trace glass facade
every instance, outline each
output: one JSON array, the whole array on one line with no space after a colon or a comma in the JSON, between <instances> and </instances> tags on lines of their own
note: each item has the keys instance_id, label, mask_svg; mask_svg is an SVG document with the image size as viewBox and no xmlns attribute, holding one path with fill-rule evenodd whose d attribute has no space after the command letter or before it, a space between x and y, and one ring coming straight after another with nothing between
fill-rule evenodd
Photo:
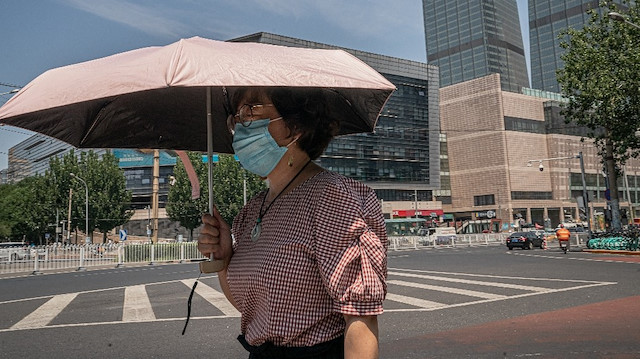
<instances>
[{"instance_id":1,"label":"glass facade","mask_svg":"<svg viewBox=\"0 0 640 359\"><path fill-rule=\"evenodd\" d=\"M34 135L19 143L15 146L9 149L7 176L7 183L13 183L18 182L25 178L37 175L43 175L49 168L49 158L54 157L62 158L74 148L73 147L61 141L42 135ZM75 149L75 153L79 156L80 152L88 152L88 149ZM106 150L92 150L100 155Z\"/></svg>"},{"instance_id":2,"label":"glass facade","mask_svg":"<svg viewBox=\"0 0 640 359\"><path fill-rule=\"evenodd\" d=\"M325 152L320 158L319 163L326 168L364 182L430 183L429 160L429 108L426 100L428 81L387 74L382 74L397 86L397 90L388 101L381 114L375 132L337 138L332 141Z\"/></svg>"},{"instance_id":3,"label":"glass facade","mask_svg":"<svg viewBox=\"0 0 640 359\"><path fill-rule=\"evenodd\" d=\"M502 90L520 93L523 87L529 87L529 84L516 0L423 0L423 8L425 23L425 34L428 63L439 66L441 86L446 86L485 76L494 73L500 74Z\"/></svg>"},{"instance_id":4,"label":"glass facade","mask_svg":"<svg viewBox=\"0 0 640 359\"><path fill-rule=\"evenodd\" d=\"M589 17L587 13L588 9L598 7L599 0L569 0L565 1L551 0L529 0L529 26L531 69L532 88L554 92L561 92L556 76L556 71L564 66L560 58L564 51L559 45L560 41L558 37L559 33L568 28L580 29L588 23ZM621 4L619 0L612 3Z\"/></svg>"},{"instance_id":5,"label":"glass facade","mask_svg":"<svg viewBox=\"0 0 640 359\"><path fill-rule=\"evenodd\" d=\"M439 85L437 67L417 62L376 54L267 33L258 33L231 40L237 42L257 42L277 45L313 48L342 49L357 57L379 72L397 87L382 111L374 133L359 134L335 138L317 162L325 168L366 183L376 191L380 199L387 201L413 201L417 190L418 200L432 200L435 190L440 190L440 154Z\"/></svg>"}]
</instances>

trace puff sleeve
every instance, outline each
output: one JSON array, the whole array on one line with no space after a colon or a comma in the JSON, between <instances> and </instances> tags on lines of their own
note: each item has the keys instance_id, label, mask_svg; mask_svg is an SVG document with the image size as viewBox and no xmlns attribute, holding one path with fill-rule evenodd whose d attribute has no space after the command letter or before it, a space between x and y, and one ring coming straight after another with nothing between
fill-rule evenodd
<instances>
[{"instance_id":1,"label":"puff sleeve","mask_svg":"<svg viewBox=\"0 0 640 359\"><path fill-rule=\"evenodd\" d=\"M363 316L381 314L383 310L382 306L387 290L386 284L387 268L387 252L388 244L385 225L380 203L372 189L358 182L346 179L327 182L321 191L314 206L314 230L316 259L323 282L333 301L335 311L343 314Z\"/></svg>"}]
</instances>

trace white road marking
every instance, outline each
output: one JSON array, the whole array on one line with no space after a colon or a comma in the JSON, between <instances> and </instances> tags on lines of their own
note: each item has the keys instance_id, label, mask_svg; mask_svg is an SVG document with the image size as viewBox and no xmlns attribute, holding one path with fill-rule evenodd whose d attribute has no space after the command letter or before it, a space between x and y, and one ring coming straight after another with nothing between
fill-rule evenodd
<instances>
[{"instance_id":1,"label":"white road marking","mask_svg":"<svg viewBox=\"0 0 640 359\"><path fill-rule=\"evenodd\" d=\"M475 297L487 299L500 299L507 298L507 296L484 292L447 287L439 286L429 285L418 283L402 281L394 280L388 280L387 283L397 285L415 288L437 291L451 293L455 294Z\"/></svg>"},{"instance_id":2,"label":"white road marking","mask_svg":"<svg viewBox=\"0 0 640 359\"><path fill-rule=\"evenodd\" d=\"M56 295L28 315L20 321L11 327L12 330L29 329L44 327L54 319L72 300L76 298L77 293L72 293L68 294Z\"/></svg>"},{"instance_id":3,"label":"white road marking","mask_svg":"<svg viewBox=\"0 0 640 359\"><path fill-rule=\"evenodd\" d=\"M389 293L386 294L386 300L391 300L391 301L403 303L422 308L437 308L446 306L446 304L430 301L425 300L417 298L400 295Z\"/></svg>"},{"instance_id":4,"label":"white road marking","mask_svg":"<svg viewBox=\"0 0 640 359\"><path fill-rule=\"evenodd\" d=\"M240 317L241 315L229 302L226 298L224 294L201 282L196 286L195 292L228 316L235 317ZM195 280L191 279L181 281L190 288L192 287Z\"/></svg>"},{"instance_id":5,"label":"white road marking","mask_svg":"<svg viewBox=\"0 0 640 359\"><path fill-rule=\"evenodd\" d=\"M135 322L155 320L156 318L149 299L144 285L135 285L137 286L125 287L122 322Z\"/></svg>"},{"instance_id":6,"label":"white road marking","mask_svg":"<svg viewBox=\"0 0 640 359\"><path fill-rule=\"evenodd\" d=\"M552 259L559 260L571 260L578 261L597 262L608 263L629 264L640 265L640 262L628 261L623 261L608 259L585 258L581 257L575 257L571 256L571 251L566 255L557 256L549 255L542 255L519 253L507 253L509 254L519 256L524 256L531 257ZM613 253L612 256L616 256L621 255Z\"/></svg>"},{"instance_id":7,"label":"white road marking","mask_svg":"<svg viewBox=\"0 0 640 359\"><path fill-rule=\"evenodd\" d=\"M191 280L173 280L150 283L128 287L116 287L49 296L34 297L0 302L0 312L3 304L22 302L44 299L48 301L12 327L0 329L0 333L27 329L40 329L93 326L147 322L157 322L184 321L184 317L155 319L146 290L146 286L170 284L180 281L190 288L195 281ZM515 277L469 273L444 272L395 268L390 268L390 275L409 278L419 278L479 285L520 289L528 292L523 294L504 296L488 293L455 289L458 293L477 294L482 293L481 300L452 304L441 303L390 293L386 294L389 300L413 306L413 308L385 309L385 313L400 312L413 312L432 311L532 296L541 294L561 292L601 286L617 284L616 282L604 282L568 279ZM56 325L48 325L78 294L91 293L97 294L118 289L125 289L125 299L123 303L123 321L83 323L75 323ZM198 294L222 311L224 315L203 316L190 318L194 320L229 319L234 320L240 315L228 302L223 294L200 282L196 290ZM499 283L499 279L520 280L528 282L539 281L538 283L551 282L567 283L564 288L545 288L541 287ZM395 280L390 280L389 284L406 285L414 287L426 287L426 284ZM492 281L468 280L463 277L471 277L487 279ZM446 287L438 286L429 286L437 290L441 290Z\"/></svg>"},{"instance_id":8,"label":"white road marking","mask_svg":"<svg viewBox=\"0 0 640 359\"><path fill-rule=\"evenodd\" d=\"M393 272L388 272L389 275L401 276L415 278L426 279L449 282L469 284L496 287L529 291L536 291L543 292L549 290L546 288L512 284L496 282L491 282L472 280L453 278L444 277L409 273Z\"/></svg>"}]
</instances>

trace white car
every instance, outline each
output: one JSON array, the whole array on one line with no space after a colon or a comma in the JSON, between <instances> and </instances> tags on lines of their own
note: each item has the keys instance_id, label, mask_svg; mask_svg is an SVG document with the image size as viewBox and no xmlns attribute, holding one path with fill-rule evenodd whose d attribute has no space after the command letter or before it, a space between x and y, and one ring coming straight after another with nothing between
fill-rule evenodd
<instances>
[{"instance_id":1,"label":"white car","mask_svg":"<svg viewBox=\"0 0 640 359\"><path fill-rule=\"evenodd\" d=\"M26 246L21 242L0 242L0 261L11 261L22 260L29 257L30 253Z\"/></svg>"}]
</instances>

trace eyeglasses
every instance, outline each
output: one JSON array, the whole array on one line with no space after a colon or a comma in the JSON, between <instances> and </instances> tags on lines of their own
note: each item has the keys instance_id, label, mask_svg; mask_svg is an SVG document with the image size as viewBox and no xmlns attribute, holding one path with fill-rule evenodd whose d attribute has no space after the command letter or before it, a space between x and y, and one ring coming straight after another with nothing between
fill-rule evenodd
<instances>
[{"instance_id":1,"label":"eyeglasses","mask_svg":"<svg viewBox=\"0 0 640 359\"><path fill-rule=\"evenodd\" d=\"M229 115L227 119L227 126L229 130L233 135L235 126L238 123L245 127L250 127L254 117L258 117L262 115L265 107L273 107L273 104L243 104L235 115Z\"/></svg>"}]
</instances>

